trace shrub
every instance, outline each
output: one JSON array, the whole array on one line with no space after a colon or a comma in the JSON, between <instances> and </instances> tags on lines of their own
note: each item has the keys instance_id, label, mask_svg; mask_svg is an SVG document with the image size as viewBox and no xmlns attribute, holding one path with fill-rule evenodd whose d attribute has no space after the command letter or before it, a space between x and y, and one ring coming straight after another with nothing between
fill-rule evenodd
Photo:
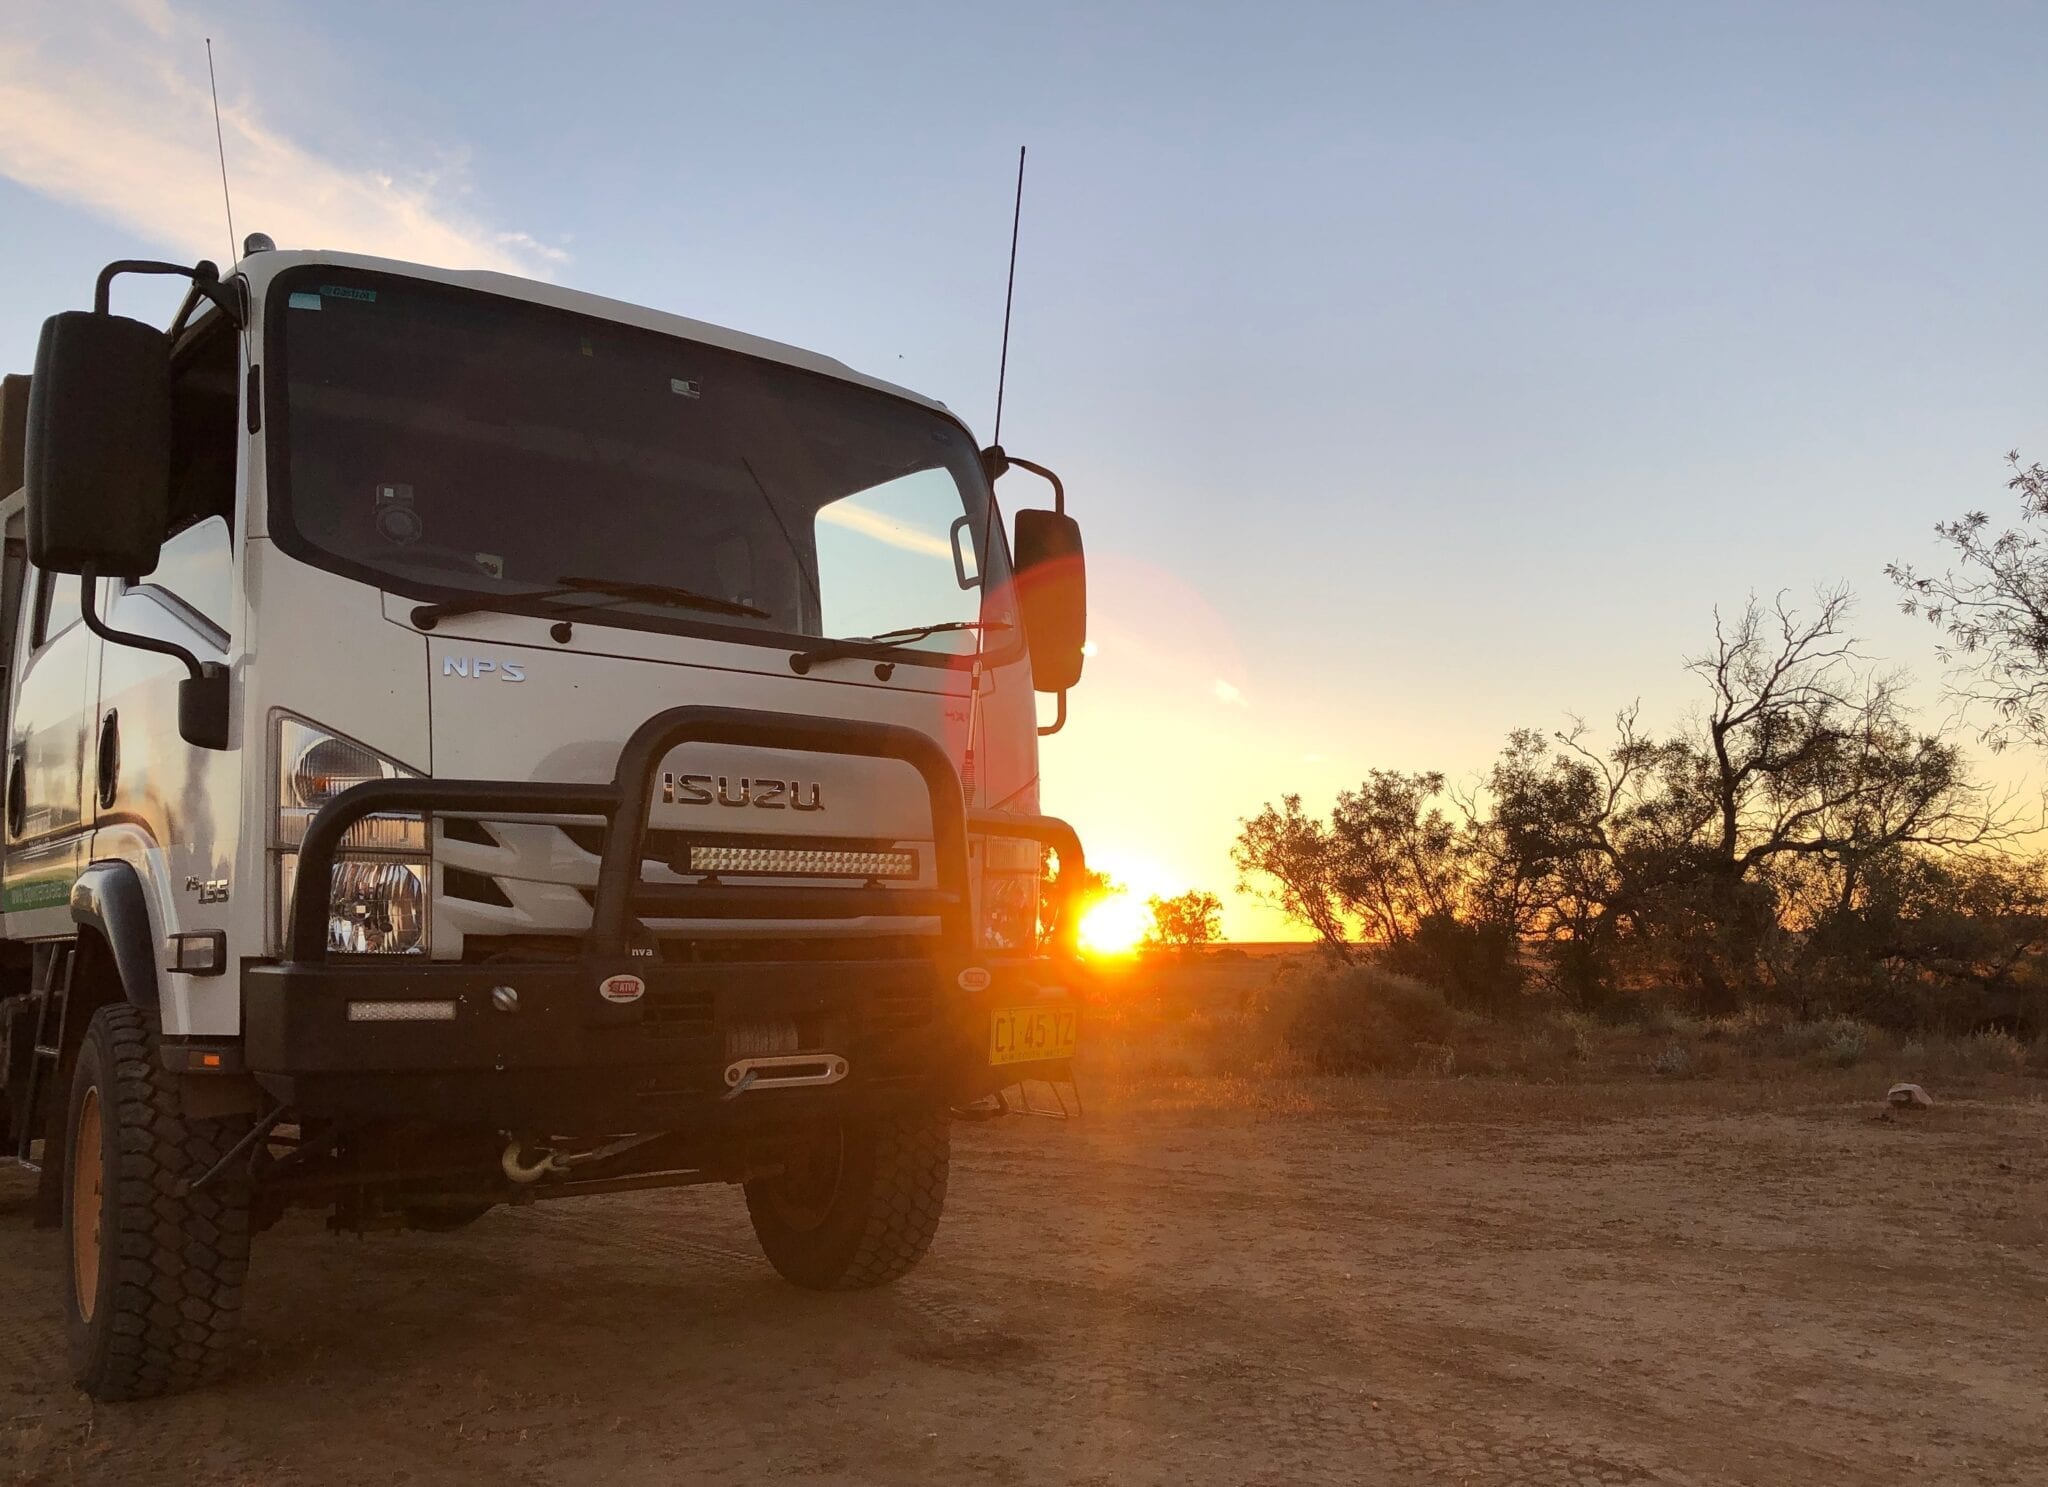
<instances>
[{"instance_id":1,"label":"shrub","mask_svg":"<svg viewBox=\"0 0 2048 1487\"><path fill-rule=\"evenodd\" d=\"M1824 1062L1832 1061L1831 1055L1838 1050L1845 1051L1853 1047L1855 1055L1846 1061L1851 1064L1861 1057L1867 1045L1868 1031L1866 1025L1852 1018L1834 1017L1786 1023L1776 1034L1776 1050L1781 1056L1797 1058L1821 1058Z\"/></svg>"},{"instance_id":2,"label":"shrub","mask_svg":"<svg viewBox=\"0 0 2048 1487\"><path fill-rule=\"evenodd\" d=\"M1707 1021L1664 1006L1651 1006L1644 1011L1639 1019L1641 1030L1650 1036L1693 1041L1703 1036L1709 1030Z\"/></svg>"},{"instance_id":3,"label":"shrub","mask_svg":"<svg viewBox=\"0 0 2048 1487\"><path fill-rule=\"evenodd\" d=\"M1455 1007L1492 1014L1506 1011L1518 1001L1525 978L1518 940L1506 926L1464 923L1446 914L1430 914L1418 921L1411 937L1388 947L1382 954L1382 963L1392 970L1442 988L1445 999Z\"/></svg>"},{"instance_id":4,"label":"shrub","mask_svg":"<svg viewBox=\"0 0 2048 1487\"><path fill-rule=\"evenodd\" d=\"M2020 1072L2027 1062L2027 1047L2010 1032L1996 1029L1985 1029L1972 1034L1962 1042L1965 1066L2002 1072Z\"/></svg>"},{"instance_id":5,"label":"shrub","mask_svg":"<svg viewBox=\"0 0 2048 1487\"><path fill-rule=\"evenodd\" d=\"M1312 965L1277 980L1273 992L1286 1046L1312 1070L1322 1073L1406 1071L1425 1061L1441 1064L1460 1019L1440 991L1424 982L1374 966L1330 967Z\"/></svg>"},{"instance_id":6,"label":"shrub","mask_svg":"<svg viewBox=\"0 0 2048 1487\"><path fill-rule=\"evenodd\" d=\"M1863 1026L1852 1024L1839 1030L1819 1051L1820 1062L1830 1067L1843 1068L1851 1067L1860 1062L1866 1052L1867 1040Z\"/></svg>"},{"instance_id":7,"label":"shrub","mask_svg":"<svg viewBox=\"0 0 2048 1487\"><path fill-rule=\"evenodd\" d=\"M1654 1074L1672 1077L1683 1077L1691 1071L1693 1064L1692 1051L1684 1043L1673 1041L1649 1060L1648 1066Z\"/></svg>"}]
</instances>

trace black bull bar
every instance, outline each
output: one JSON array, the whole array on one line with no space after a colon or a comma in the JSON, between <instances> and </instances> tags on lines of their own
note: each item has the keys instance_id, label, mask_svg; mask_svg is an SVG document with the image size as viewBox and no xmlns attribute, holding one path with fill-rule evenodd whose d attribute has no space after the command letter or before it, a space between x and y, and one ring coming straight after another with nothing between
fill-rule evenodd
<instances>
[{"instance_id":1,"label":"black bull bar","mask_svg":"<svg viewBox=\"0 0 2048 1487\"><path fill-rule=\"evenodd\" d=\"M943 748L925 734L903 726L688 705L655 714L632 733L609 785L433 779L371 780L344 791L315 814L302 843L282 962L243 964L244 1042L250 1071L280 1100L316 1114L492 1121L506 1129L582 1120L550 1129L633 1129L744 1117L753 1102L717 1104L731 1055L723 1030L777 1017L836 1032L853 1072L831 1088L777 1091L773 1106L795 1113L813 1099L845 1109L903 1099L971 1099L1022 1077L1063 1077L1064 1062L990 1064L991 1011L1018 1004L1072 1007L1082 849L1071 827L1055 818L966 811L959 778ZM475 816L522 813L600 815L607 821L590 929L575 958L436 963L419 956L329 955L328 930L332 866L350 827L377 813L436 811ZM929 889L642 883L650 801L660 763L677 745L700 742L901 760L924 779L933 831L936 885ZM837 918L857 915L936 917L940 934L908 958L665 962L642 918ZM1049 953L976 947L967 843L969 833L1034 840L1060 854L1058 914ZM357 1016L387 1001L418 1008L423 998L449 1011L431 1023ZM621 975L631 984L623 1005L607 989Z\"/></svg>"},{"instance_id":2,"label":"black bull bar","mask_svg":"<svg viewBox=\"0 0 2048 1487\"><path fill-rule=\"evenodd\" d=\"M436 779L374 780L350 787L318 811L303 837L287 930L287 962L318 967L327 960L331 868L349 829L373 814L443 811L486 816L496 811L603 815L607 825L585 954L597 961L627 956L639 917L837 917L860 914L938 917L940 957L963 964L975 956L967 833L1028 839L1056 851L1060 864L1052 951L1070 958L1078 949L1075 892L1086 879L1084 852L1074 828L1058 818L966 810L959 777L943 747L919 730L892 724L703 706L682 706L650 716L627 740L609 785ZM915 767L926 785L933 834L936 887L930 890L777 887L642 883L641 873L656 770L671 751L693 742L897 760Z\"/></svg>"}]
</instances>

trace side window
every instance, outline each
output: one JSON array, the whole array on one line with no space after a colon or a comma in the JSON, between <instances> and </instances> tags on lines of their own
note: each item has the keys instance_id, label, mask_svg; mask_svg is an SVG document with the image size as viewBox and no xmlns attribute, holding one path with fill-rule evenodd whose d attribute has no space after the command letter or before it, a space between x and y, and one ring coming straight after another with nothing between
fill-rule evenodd
<instances>
[{"instance_id":1,"label":"side window","mask_svg":"<svg viewBox=\"0 0 2048 1487\"><path fill-rule=\"evenodd\" d=\"M80 579L75 575L38 571L36 621L31 638L31 647L39 647L81 619L80 602Z\"/></svg>"},{"instance_id":2,"label":"side window","mask_svg":"<svg viewBox=\"0 0 2048 1487\"><path fill-rule=\"evenodd\" d=\"M156 568L134 587L156 589L183 603L225 633L230 629L232 540L228 522L222 516L209 516L182 529L164 542Z\"/></svg>"}]
</instances>

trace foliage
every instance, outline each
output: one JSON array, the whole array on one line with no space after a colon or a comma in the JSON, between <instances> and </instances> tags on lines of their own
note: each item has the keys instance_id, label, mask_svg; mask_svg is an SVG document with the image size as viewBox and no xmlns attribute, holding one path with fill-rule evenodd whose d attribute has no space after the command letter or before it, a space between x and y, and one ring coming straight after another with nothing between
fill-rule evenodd
<instances>
[{"instance_id":1,"label":"foliage","mask_svg":"<svg viewBox=\"0 0 2048 1487\"><path fill-rule=\"evenodd\" d=\"M1147 904L1152 922L1145 939L1150 944L1187 950L1210 944L1221 937L1222 901L1216 894L1200 890L1192 890L1172 897L1151 896Z\"/></svg>"},{"instance_id":2,"label":"foliage","mask_svg":"<svg viewBox=\"0 0 2048 1487\"><path fill-rule=\"evenodd\" d=\"M2048 886L2002 851L2016 831L2011 802L1979 784L1954 740L1920 728L1902 702L1900 678L1869 666L1849 630L1849 597L1829 590L1806 609L1755 600L1714 620L1712 645L1685 664L1702 688L1699 708L1669 733L1651 733L1634 706L1620 711L1604 744L1578 719L1557 733L1517 730L1468 796L1449 790L1441 773L1373 770L1318 820L1292 794L1245 821L1232 853L1241 878L1352 962L1362 954L1441 989L1455 1008L1508 1011L1523 997L1525 945L1546 945L1541 969L1570 1006L1604 1017L1623 1018L1643 987L1669 988L1703 1015L1723 1016L1755 1001L1782 1001L1807 1018L1834 1009L1902 1026L1926 1019L1929 1002L1970 987L1979 1016L1993 993L2023 1000L2033 952L2048 942ZM2016 1015L2030 1026L2045 1009L2038 996Z\"/></svg>"},{"instance_id":3,"label":"foliage","mask_svg":"<svg viewBox=\"0 0 2048 1487\"><path fill-rule=\"evenodd\" d=\"M1437 989L1422 981L1373 966L1339 965L1309 966L1275 982L1271 1011L1279 1020L1282 1042L1308 1067L1317 1073L1406 1072L1419 1067L1437 1068L1461 1020Z\"/></svg>"},{"instance_id":4,"label":"foliage","mask_svg":"<svg viewBox=\"0 0 2048 1487\"><path fill-rule=\"evenodd\" d=\"M1981 510L1936 525L1935 531L1951 551L1961 570L1928 575L1903 562L1889 565L1886 572L1901 592L1904 611L1925 617L1944 636L1940 655L1949 669L1952 695L1978 711L1982 739L1995 750L2020 741L2048 747L2048 470L2038 463L2022 466L2016 449L2005 457L2011 473L2006 489L2019 495L2019 525L1993 533L1989 516Z\"/></svg>"}]
</instances>

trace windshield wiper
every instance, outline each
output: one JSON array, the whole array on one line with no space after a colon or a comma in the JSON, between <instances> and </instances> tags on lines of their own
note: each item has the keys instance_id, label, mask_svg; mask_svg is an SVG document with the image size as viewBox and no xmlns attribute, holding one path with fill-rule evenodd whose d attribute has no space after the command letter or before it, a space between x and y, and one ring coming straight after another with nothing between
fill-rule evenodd
<instances>
[{"instance_id":1,"label":"windshield wiper","mask_svg":"<svg viewBox=\"0 0 2048 1487\"><path fill-rule=\"evenodd\" d=\"M988 632L1013 628L1008 622L975 620L942 622L887 631L872 636L829 640L793 652L790 658L791 670L804 675L816 663L848 657L884 655L904 649L917 641L939 634L957 632Z\"/></svg>"},{"instance_id":2,"label":"windshield wiper","mask_svg":"<svg viewBox=\"0 0 2048 1487\"><path fill-rule=\"evenodd\" d=\"M549 600L581 593L601 594L626 600L749 618L770 618L767 610L676 586L564 575L556 580L558 587L512 594L475 593L460 599L420 605L411 612L412 622L421 629L430 629L442 618L498 609L508 600Z\"/></svg>"}]
</instances>

